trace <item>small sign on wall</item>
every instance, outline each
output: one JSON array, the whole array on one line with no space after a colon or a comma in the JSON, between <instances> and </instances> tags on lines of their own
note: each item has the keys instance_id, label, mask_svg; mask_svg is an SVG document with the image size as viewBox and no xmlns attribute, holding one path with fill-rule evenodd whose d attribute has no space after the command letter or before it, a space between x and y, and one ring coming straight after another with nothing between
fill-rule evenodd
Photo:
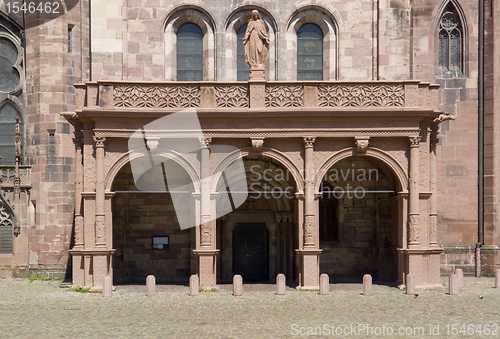
<instances>
[{"instance_id":1,"label":"small sign on wall","mask_svg":"<svg viewBox=\"0 0 500 339\"><path fill-rule=\"evenodd\" d=\"M164 250L169 249L169 236L153 236L153 249L155 249Z\"/></svg>"}]
</instances>

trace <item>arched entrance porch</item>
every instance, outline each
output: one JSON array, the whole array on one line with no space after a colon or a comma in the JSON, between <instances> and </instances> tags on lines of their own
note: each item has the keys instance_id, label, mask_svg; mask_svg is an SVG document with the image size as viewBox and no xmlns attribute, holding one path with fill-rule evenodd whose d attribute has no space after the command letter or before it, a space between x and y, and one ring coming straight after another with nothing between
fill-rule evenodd
<instances>
[{"instance_id":1,"label":"arched entrance porch","mask_svg":"<svg viewBox=\"0 0 500 339\"><path fill-rule=\"evenodd\" d=\"M217 247L220 251L218 257L218 283L225 283L230 282L234 274L242 274L244 281L263 282L273 281L278 273L284 273L288 280L294 280L298 273L298 263L295 251L298 245L297 234L297 210L298 200L294 197L297 190L293 175L287 168L276 160L261 154L244 155L243 162L246 176L245 180L240 180L234 194L248 194L247 198L243 204L228 214L217 219ZM231 202L222 197L216 201L218 210L226 210L224 205ZM220 177L217 184L217 193L226 191L224 180ZM231 174L229 170L227 180L231 180Z\"/></svg>"},{"instance_id":2,"label":"arched entrance porch","mask_svg":"<svg viewBox=\"0 0 500 339\"><path fill-rule=\"evenodd\" d=\"M136 181L134 177L130 163L126 163L115 175L111 189L115 194L112 201L112 233L113 247L116 251L112 258L112 263L115 283L143 283L148 275L154 275L158 283L186 283L190 275L196 273L196 258L193 252L195 248L195 227L181 229L179 221L190 222L186 218L192 218L191 222L194 226L195 210L195 200L193 196L194 189L192 181L185 169L172 159L162 158L162 163L149 169ZM150 161L144 157L144 161Z\"/></svg>"},{"instance_id":3,"label":"arched entrance porch","mask_svg":"<svg viewBox=\"0 0 500 339\"><path fill-rule=\"evenodd\" d=\"M364 274L371 274L374 280L385 281L393 281L397 279L398 259L397 253L398 241L398 223L400 211L397 200L397 194L402 190L396 177L386 164L375 158L364 156L354 155L339 161L329 168L324 176L319 189L322 194L318 201L319 209L319 243L322 250L320 265L320 273L327 273L332 281L345 281L352 280L359 281Z\"/></svg>"}]
</instances>

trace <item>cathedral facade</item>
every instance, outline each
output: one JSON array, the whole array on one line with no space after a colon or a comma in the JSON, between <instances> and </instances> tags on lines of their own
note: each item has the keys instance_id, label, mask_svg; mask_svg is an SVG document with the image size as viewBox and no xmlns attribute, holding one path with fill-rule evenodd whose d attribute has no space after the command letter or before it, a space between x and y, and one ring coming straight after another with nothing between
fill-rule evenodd
<instances>
[{"instance_id":1,"label":"cathedral facade","mask_svg":"<svg viewBox=\"0 0 500 339\"><path fill-rule=\"evenodd\" d=\"M195 273L205 287L232 281L233 274L242 274L243 281L270 282L281 272L300 289L318 288L320 273L328 273L331 280L357 280L368 272L377 280L405 283L406 274L415 273L418 288L440 287L440 275L461 267L466 273L491 272L497 268L498 142L496 111L498 86L497 35L500 10L485 1L484 69L479 61L481 36L477 1L343 1L242 3L205 1L105 0L98 3L83 0L65 5L62 15L47 17L13 10L11 2L0 3L0 113L1 139L0 260L3 276L23 270L69 274L74 284L100 288L107 274L117 283L141 282L151 273L162 283L184 283ZM484 160L484 215L478 207L478 156ZM478 118L484 105L484 154L478 151ZM484 102L480 93L478 83L484 85Z\"/></svg>"}]
</instances>

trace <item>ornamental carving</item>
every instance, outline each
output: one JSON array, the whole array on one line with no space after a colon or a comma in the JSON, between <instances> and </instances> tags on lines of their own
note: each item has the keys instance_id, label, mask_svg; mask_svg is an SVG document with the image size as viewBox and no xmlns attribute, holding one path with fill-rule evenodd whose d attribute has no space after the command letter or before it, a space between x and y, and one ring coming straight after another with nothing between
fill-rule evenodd
<instances>
[{"instance_id":1,"label":"ornamental carving","mask_svg":"<svg viewBox=\"0 0 500 339\"><path fill-rule=\"evenodd\" d=\"M356 142L355 140L356 149L358 153L366 153L369 143L369 137L355 137Z\"/></svg>"},{"instance_id":2,"label":"ornamental carving","mask_svg":"<svg viewBox=\"0 0 500 339\"><path fill-rule=\"evenodd\" d=\"M314 137L304 137L304 143L306 148L310 148L313 147L314 143L316 138Z\"/></svg>"},{"instance_id":3,"label":"ornamental carving","mask_svg":"<svg viewBox=\"0 0 500 339\"><path fill-rule=\"evenodd\" d=\"M9 213L8 209L1 205L0 206L0 227L13 227L13 218L11 213ZM0 205L2 203L2 201L0 201Z\"/></svg>"},{"instance_id":4,"label":"ornamental carving","mask_svg":"<svg viewBox=\"0 0 500 339\"><path fill-rule=\"evenodd\" d=\"M83 221L84 221L82 216L81 215L77 215L75 218L75 233L74 237L75 245L83 245L83 225L84 227Z\"/></svg>"},{"instance_id":5,"label":"ornamental carving","mask_svg":"<svg viewBox=\"0 0 500 339\"><path fill-rule=\"evenodd\" d=\"M409 141L410 145L411 148L418 147L419 147L420 140L420 136L412 136L414 137L409 137Z\"/></svg>"},{"instance_id":6,"label":"ornamental carving","mask_svg":"<svg viewBox=\"0 0 500 339\"><path fill-rule=\"evenodd\" d=\"M209 148L211 143L212 143L212 138L206 137L199 137L198 139L202 148Z\"/></svg>"},{"instance_id":7,"label":"ornamental carving","mask_svg":"<svg viewBox=\"0 0 500 339\"><path fill-rule=\"evenodd\" d=\"M304 244L309 244L314 243L314 215L307 215L309 216L305 216L304 231Z\"/></svg>"},{"instance_id":8,"label":"ornamental carving","mask_svg":"<svg viewBox=\"0 0 500 339\"><path fill-rule=\"evenodd\" d=\"M263 144L264 142L264 138L253 138L251 139L252 143L252 151L255 153L261 153L262 151Z\"/></svg>"},{"instance_id":9,"label":"ornamental carving","mask_svg":"<svg viewBox=\"0 0 500 339\"><path fill-rule=\"evenodd\" d=\"M106 138L104 137L99 136L95 136L93 137L95 144L96 148L103 148Z\"/></svg>"},{"instance_id":10,"label":"ornamental carving","mask_svg":"<svg viewBox=\"0 0 500 339\"><path fill-rule=\"evenodd\" d=\"M202 216L202 222L200 226L200 231L201 245L204 246L210 246L211 244L211 229L210 224L209 217L205 216Z\"/></svg>"},{"instance_id":11,"label":"ornamental carving","mask_svg":"<svg viewBox=\"0 0 500 339\"><path fill-rule=\"evenodd\" d=\"M404 85L373 85L369 84L361 85L347 84L345 85L326 85L318 86L318 98L320 107L402 107L405 105L404 92Z\"/></svg>"},{"instance_id":12,"label":"ornamental carving","mask_svg":"<svg viewBox=\"0 0 500 339\"><path fill-rule=\"evenodd\" d=\"M199 86L191 86L183 85L177 86L173 85L163 86L134 85L130 86L119 85L115 85L113 93L113 101L115 107L138 108L144 107L153 108L177 108L200 107L201 100L200 90Z\"/></svg>"},{"instance_id":13,"label":"ornamental carving","mask_svg":"<svg viewBox=\"0 0 500 339\"><path fill-rule=\"evenodd\" d=\"M414 214L409 216L409 236L410 244L418 244L419 242L419 216L418 214Z\"/></svg>"},{"instance_id":14,"label":"ornamental carving","mask_svg":"<svg viewBox=\"0 0 500 339\"><path fill-rule=\"evenodd\" d=\"M272 85L268 85L265 89L265 107L303 107L304 105L303 95L304 91L303 86L288 86Z\"/></svg>"},{"instance_id":15,"label":"ornamental carving","mask_svg":"<svg viewBox=\"0 0 500 339\"><path fill-rule=\"evenodd\" d=\"M435 215L431 215L430 220L430 238L429 242L433 244L437 244L437 216Z\"/></svg>"},{"instance_id":16,"label":"ornamental carving","mask_svg":"<svg viewBox=\"0 0 500 339\"><path fill-rule=\"evenodd\" d=\"M216 85L215 89L216 107L224 107L222 108L232 107L236 108L243 107L249 107L249 91L248 87L244 86L226 86Z\"/></svg>"},{"instance_id":17,"label":"ornamental carving","mask_svg":"<svg viewBox=\"0 0 500 339\"><path fill-rule=\"evenodd\" d=\"M96 244L105 244L105 223L104 216L98 215L96 217L96 227Z\"/></svg>"}]
</instances>

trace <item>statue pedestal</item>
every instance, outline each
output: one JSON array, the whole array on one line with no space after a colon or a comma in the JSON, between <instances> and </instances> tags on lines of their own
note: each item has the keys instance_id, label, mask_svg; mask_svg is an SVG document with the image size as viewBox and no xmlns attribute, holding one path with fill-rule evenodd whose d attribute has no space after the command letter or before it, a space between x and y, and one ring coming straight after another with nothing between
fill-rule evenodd
<instances>
[{"instance_id":1,"label":"statue pedestal","mask_svg":"<svg viewBox=\"0 0 500 339\"><path fill-rule=\"evenodd\" d=\"M265 69L262 65L262 67L252 67L250 70L250 80L265 80Z\"/></svg>"}]
</instances>

